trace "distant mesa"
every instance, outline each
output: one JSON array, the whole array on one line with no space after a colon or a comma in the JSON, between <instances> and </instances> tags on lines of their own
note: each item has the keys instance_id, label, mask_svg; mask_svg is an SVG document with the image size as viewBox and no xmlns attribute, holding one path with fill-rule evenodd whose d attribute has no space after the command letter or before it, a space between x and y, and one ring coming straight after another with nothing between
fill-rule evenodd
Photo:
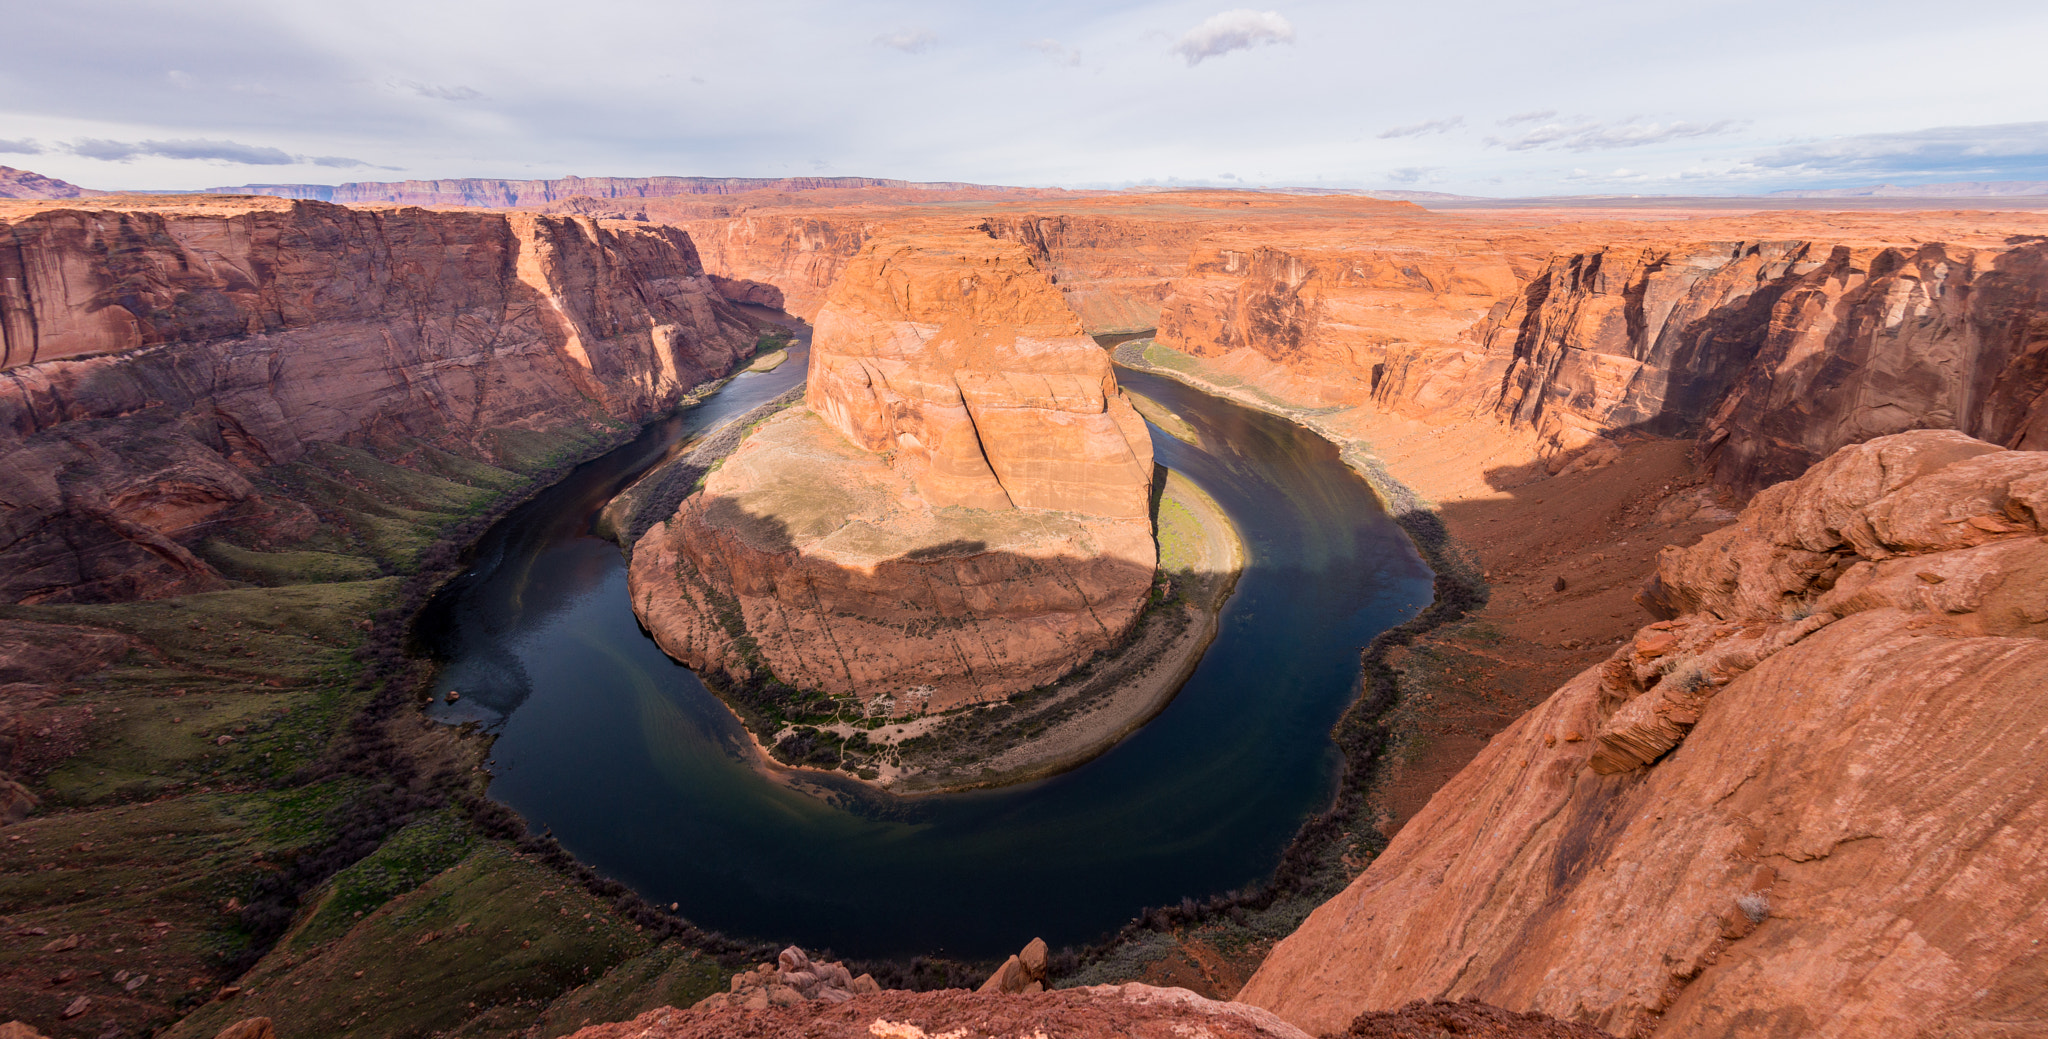
<instances>
[{"instance_id":1,"label":"distant mesa","mask_svg":"<svg viewBox=\"0 0 2048 1039\"><path fill-rule=\"evenodd\" d=\"M1985 198L2035 196L2048 196L2048 181L1998 181L1994 182L1949 182L1906 186L1884 185L1861 187L1815 189L1790 189L1771 192L1771 197L1816 198Z\"/></svg>"},{"instance_id":2,"label":"distant mesa","mask_svg":"<svg viewBox=\"0 0 2048 1039\"><path fill-rule=\"evenodd\" d=\"M251 184L203 189L208 194L252 194L353 204L395 203L415 205L502 208L542 205L572 198L633 199L771 191L789 192L855 189L882 189L1040 194L1040 189L1014 188L954 182L923 182L861 177L732 178L728 177L574 177L528 180L473 178L346 183L338 185L302 184Z\"/></svg>"},{"instance_id":3,"label":"distant mesa","mask_svg":"<svg viewBox=\"0 0 2048 1039\"><path fill-rule=\"evenodd\" d=\"M59 200L95 196L103 193L29 171L0 165L0 199L33 200Z\"/></svg>"},{"instance_id":4,"label":"distant mesa","mask_svg":"<svg viewBox=\"0 0 2048 1039\"><path fill-rule=\"evenodd\" d=\"M1144 423L1118 387L1108 360L1025 247L976 232L872 242L850 262L817 320L805 406L784 411L755 430L666 524L654 527L633 549L632 603L665 651L689 664L840 696L858 696L896 714L996 698L1051 682L1123 637L1138 618L1157 564L1148 513L1153 454Z\"/></svg>"}]
</instances>

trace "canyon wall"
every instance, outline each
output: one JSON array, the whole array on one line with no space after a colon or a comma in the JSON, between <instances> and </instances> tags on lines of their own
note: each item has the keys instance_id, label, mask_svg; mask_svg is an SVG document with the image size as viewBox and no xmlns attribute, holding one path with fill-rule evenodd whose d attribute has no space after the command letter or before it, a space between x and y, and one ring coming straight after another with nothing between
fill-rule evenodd
<instances>
[{"instance_id":1,"label":"canyon wall","mask_svg":"<svg viewBox=\"0 0 2048 1039\"><path fill-rule=\"evenodd\" d=\"M1023 247L957 228L954 234L873 241L851 260L817 319L804 406L779 415L751 434L670 521L649 531L632 549L633 606L666 652L694 666L714 665L745 680L767 674L795 688L862 698L873 710L900 713L997 698L1053 681L1121 639L1136 621L1155 574L1149 499L1153 476L1151 441L1142 420L1118 388L1109 361Z\"/></svg>"},{"instance_id":2,"label":"canyon wall","mask_svg":"<svg viewBox=\"0 0 2048 1039\"><path fill-rule=\"evenodd\" d=\"M493 430L579 430L585 435L671 408L690 386L721 373L754 344L750 325L713 291L685 234L670 228L529 215L350 209L316 202L124 198L111 202L0 207L0 326L6 366L0 384L0 445L11 461L0 481L0 601L120 598L215 586L218 579L179 542L232 509L261 505L251 477L264 467L296 459L317 442L342 442L376 431L432 439L474 457L493 457Z\"/></svg>"},{"instance_id":3,"label":"canyon wall","mask_svg":"<svg viewBox=\"0 0 2048 1039\"><path fill-rule=\"evenodd\" d=\"M1913 428L1954 428L2013 447L2048 446L2048 294L2048 244L2025 241L2006 247L1832 245L1815 239L1616 246L1552 255L1538 274L1516 286L1511 262L1398 263L1377 252L1217 246L1198 257L1165 306L1158 337L1166 345L1256 374L1264 361L1296 398L1319 404L1360 402L1416 417L1487 415L1534 434L1558 461L1603 436L1638 431L1660 436L1695 437L1719 481L1743 495L1797 474L1841 446ZM1477 321L1458 327L1490 294L1497 297ZM1420 289L1431 296L1419 306L1399 299Z\"/></svg>"},{"instance_id":4,"label":"canyon wall","mask_svg":"<svg viewBox=\"0 0 2048 1039\"><path fill-rule=\"evenodd\" d=\"M780 208L768 200L741 213L679 215L734 299L780 298L793 312L812 316L851 257L872 237L927 232L974 218L990 233L1031 247L1093 334L1157 327L1159 342L1213 363L1280 399L1310 407L1357 408L1439 422L1485 416L1530 439L1554 473L1601 438L1637 434L1694 439L1719 482L1740 496L1794 475L1842 445L1912 428L1952 428L2021 448L2048 438L2048 338L2034 316L2048 306L2048 218L2032 213L1777 213L1667 221L1561 220L1557 214L1440 214L1369 200L1205 192L1032 201L985 200L928 205Z\"/></svg>"},{"instance_id":5,"label":"canyon wall","mask_svg":"<svg viewBox=\"0 0 2048 1039\"><path fill-rule=\"evenodd\" d=\"M894 452L929 504L987 509L1040 509L1137 520L1148 518L1153 449L1143 421L1119 389L1109 358L1082 330L1080 319L1022 248L971 232L874 242L851 262L816 323L805 402L837 431L871 453Z\"/></svg>"},{"instance_id":6,"label":"canyon wall","mask_svg":"<svg viewBox=\"0 0 2048 1039\"><path fill-rule=\"evenodd\" d=\"M2048 927L2048 795L2038 763L2048 737L2048 549L2048 453L2011 451L1949 431L1914 431L1843 449L1801 477L1760 492L1734 525L1659 557L1659 600L1674 618L1653 624L1502 732L1411 821L1359 878L1278 945L1239 997L1317 1034L1414 999L1467 997L1592 1023L1624 1036L2034 1035L2047 1027L2048 958L2038 938Z\"/></svg>"}]
</instances>

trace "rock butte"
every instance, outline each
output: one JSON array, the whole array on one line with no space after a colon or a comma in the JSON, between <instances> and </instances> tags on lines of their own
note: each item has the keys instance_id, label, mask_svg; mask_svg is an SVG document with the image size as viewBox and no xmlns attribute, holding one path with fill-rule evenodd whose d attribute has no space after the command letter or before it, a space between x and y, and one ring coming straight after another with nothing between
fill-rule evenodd
<instances>
[{"instance_id":1,"label":"rock butte","mask_svg":"<svg viewBox=\"0 0 2048 1039\"><path fill-rule=\"evenodd\" d=\"M872 700L899 713L1001 696L1051 682L1128 632L1151 585L1156 558L1147 514L1153 455L1145 424L1118 389L1109 362L1023 248L975 232L913 242L873 242L853 262L816 322L805 407L778 414L750 436L664 526L654 528L633 548L633 605L664 650L693 666L713 665L749 678L762 666L788 685Z\"/></svg>"}]
</instances>

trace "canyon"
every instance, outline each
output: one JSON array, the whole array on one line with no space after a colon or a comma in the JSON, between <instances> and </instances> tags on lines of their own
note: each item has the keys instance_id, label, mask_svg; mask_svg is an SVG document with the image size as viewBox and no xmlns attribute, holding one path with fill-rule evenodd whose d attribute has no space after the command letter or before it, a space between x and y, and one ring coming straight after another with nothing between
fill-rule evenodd
<instances>
[{"instance_id":1,"label":"canyon","mask_svg":"<svg viewBox=\"0 0 2048 1039\"><path fill-rule=\"evenodd\" d=\"M1953 428L2019 448L2048 438L2045 374L2030 316L2042 306L2048 217L2038 213L1629 211L1467 210L1433 213L1407 203L1358 198L1210 191L973 203L988 233L1033 247L1093 334L1156 329L1159 343L1210 362L1292 403L1443 421L1486 415L1533 443L1550 473L1611 438L1637 433L1696 440L1718 484L1741 496L1794 475L1843 445L1911 428ZM715 208L673 198L623 206L579 199L565 208L671 223L689 230L724 292L812 316L851 256L871 237L931 229L960 212L960 205L788 203L780 197L734 195Z\"/></svg>"},{"instance_id":2,"label":"canyon","mask_svg":"<svg viewBox=\"0 0 2048 1039\"><path fill-rule=\"evenodd\" d=\"M201 1037L262 1008L287 1036L400 1028L567 1034L584 1025L702 1035L739 1023L817 1034L882 1018L921 1032L1038 1013L1110 1030L1385 1034L1361 1017L1464 996L1634 1037L2038 1029L2041 802L2030 768L2045 726L2024 693L2044 686L2043 450L2048 444L2048 215L2028 212L1456 209L1348 197L1236 192L1023 195L902 185L705 182L707 194L652 197L595 181L592 191L513 213L193 195L0 202L0 326L5 336L1 674L8 775L5 991L52 1034L97 1035L102 1018ZM408 711L425 688L400 649L406 619L500 505L744 363L762 331L742 308L771 305L816 323L806 402L755 425L694 497L632 545L633 603L671 654L743 675L752 666L827 692L927 684L938 707L1007 695L1110 643L1152 585L1149 442L1090 335L1152 333L1124 348L1153 371L1303 424L1335 443L1430 554L1443 610L1370 654L1333 811L1310 821L1315 881L1206 914L1188 908L1067 972L1196 988L1244 1011L1101 988L1003 997L871 992L829 1022L786 1009L672 1012L721 987L727 960L759 951L697 929L589 871L486 799L488 745ZM984 588L1027 617L1006 661L969 681L929 651L973 606L859 618L918 582ZM811 565L800 557L865 517L903 528L915 511L922 540ZM514 187L428 187L419 201L514 201ZM889 986L959 987L930 964L876 977ZM826 634L873 670L816 666ZM206 943L227 933L250 954L224 969ZM1112 575L1033 554L1061 555L1124 560ZM794 467L817 484L778 491Z\"/></svg>"},{"instance_id":3,"label":"canyon","mask_svg":"<svg viewBox=\"0 0 2048 1039\"><path fill-rule=\"evenodd\" d=\"M0 518L0 598L13 602L122 600L226 587L219 573L187 545L218 527L261 527L274 549L315 536L319 521L302 505L271 501L251 479L263 469L296 462L323 444L410 443L491 463L517 454L521 438L569 432L585 438L654 416L752 350L752 326L711 290L685 235L667 229L522 215L350 209L316 202L130 198L114 203L0 203L0 330L4 330L5 384L0 387L0 441L12 462L0 482L7 508Z\"/></svg>"},{"instance_id":4,"label":"canyon","mask_svg":"<svg viewBox=\"0 0 2048 1039\"><path fill-rule=\"evenodd\" d=\"M1045 685L1125 637L1151 587L1156 559L1149 518L1153 450L1141 418L1119 391L1107 358L1023 248L974 233L871 242L854 260L815 322L804 406L775 416L753 431L671 518L634 544L631 594L635 608L665 651L696 668L711 665L749 680L757 669L795 688L854 698L883 715L942 710Z\"/></svg>"}]
</instances>

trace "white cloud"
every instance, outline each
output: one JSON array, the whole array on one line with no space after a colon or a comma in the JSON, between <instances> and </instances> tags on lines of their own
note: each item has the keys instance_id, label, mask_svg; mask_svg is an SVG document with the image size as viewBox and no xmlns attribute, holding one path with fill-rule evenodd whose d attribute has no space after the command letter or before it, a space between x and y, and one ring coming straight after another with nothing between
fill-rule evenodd
<instances>
[{"instance_id":1,"label":"white cloud","mask_svg":"<svg viewBox=\"0 0 2048 1039\"><path fill-rule=\"evenodd\" d=\"M1579 152L1648 146L1668 143L1676 140L1723 134L1742 125L1733 120L1722 120L1707 124L1679 121L1666 124L1640 122L1631 119L1611 123L1583 122L1572 124L1548 123L1531 129L1512 139L1488 138L1485 144L1515 151L1552 147Z\"/></svg>"},{"instance_id":2,"label":"white cloud","mask_svg":"<svg viewBox=\"0 0 2048 1039\"><path fill-rule=\"evenodd\" d=\"M460 101L471 101L485 98L483 93L471 87L459 85L453 86L426 83L410 80L395 80L393 84L420 96L441 100Z\"/></svg>"},{"instance_id":3,"label":"white cloud","mask_svg":"<svg viewBox=\"0 0 2048 1039\"><path fill-rule=\"evenodd\" d=\"M32 139L24 138L13 140L0 139L0 154L41 154L43 149L38 142Z\"/></svg>"},{"instance_id":4,"label":"white cloud","mask_svg":"<svg viewBox=\"0 0 2048 1039\"><path fill-rule=\"evenodd\" d=\"M1504 118L1498 121L1498 125L1505 126L1515 125L1528 122L1536 122L1554 118L1558 114L1553 108L1519 113Z\"/></svg>"},{"instance_id":5,"label":"white cloud","mask_svg":"<svg viewBox=\"0 0 2048 1039\"><path fill-rule=\"evenodd\" d=\"M1042 53L1062 65L1069 67L1078 67L1082 62L1082 51L1078 48L1068 48L1058 40L1046 38L1025 42L1024 48Z\"/></svg>"},{"instance_id":6,"label":"white cloud","mask_svg":"<svg viewBox=\"0 0 2048 1039\"><path fill-rule=\"evenodd\" d=\"M931 48L937 41L937 37L929 31L921 29L903 29L898 31L877 35L872 41L874 45L913 54L921 53Z\"/></svg>"},{"instance_id":7,"label":"white cloud","mask_svg":"<svg viewBox=\"0 0 2048 1039\"><path fill-rule=\"evenodd\" d=\"M1191 68L1207 58L1218 57L1232 51L1279 43L1293 43L1296 31L1279 12L1236 9L1216 14L1186 32L1170 50L1172 54L1183 57Z\"/></svg>"},{"instance_id":8,"label":"white cloud","mask_svg":"<svg viewBox=\"0 0 2048 1039\"><path fill-rule=\"evenodd\" d=\"M1437 119L1391 128L1377 135L1379 139L1390 139L1443 133L1462 125L1464 121L1462 115L1445 119Z\"/></svg>"},{"instance_id":9,"label":"white cloud","mask_svg":"<svg viewBox=\"0 0 2048 1039\"><path fill-rule=\"evenodd\" d=\"M1393 183L1413 184L1439 182L1444 179L1442 167L1405 167L1386 171L1385 178Z\"/></svg>"},{"instance_id":10,"label":"white cloud","mask_svg":"<svg viewBox=\"0 0 2048 1039\"><path fill-rule=\"evenodd\" d=\"M272 166L305 164L339 168L372 167L370 163L348 157L295 155L278 148L245 144L231 140L193 139L147 140L132 143L106 139L84 138L70 143L66 150L72 155L101 161L126 162L139 158L157 158L179 160L195 160L244 165Z\"/></svg>"}]
</instances>

